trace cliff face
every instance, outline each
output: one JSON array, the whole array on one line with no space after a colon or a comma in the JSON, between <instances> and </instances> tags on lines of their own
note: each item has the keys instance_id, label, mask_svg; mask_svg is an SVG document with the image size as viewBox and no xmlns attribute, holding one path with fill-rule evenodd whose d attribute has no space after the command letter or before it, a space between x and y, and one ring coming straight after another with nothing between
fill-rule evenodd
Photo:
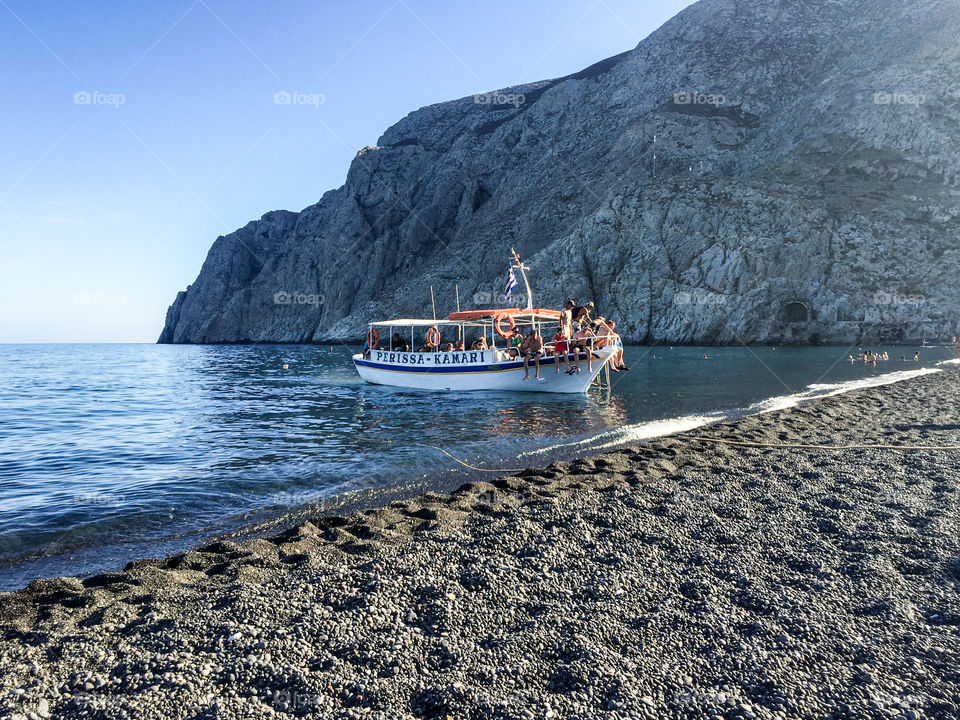
<instances>
[{"instance_id":1,"label":"cliff face","mask_svg":"<svg viewBox=\"0 0 960 720\"><path fill-rule=\"evenodd\" d=\"M538 306L557 305L567 296L595 300L602 315L616 318L628 340L671 342L841 342L956 334L960 326L960 42L960 0L700 0L633 49L570 76L430 106L409 114L356 156L344 184L299 213L276 211L215 242L195 283L178 295L168 314L160 342L302 342L362 336L364 321L429 313L431 283L444 313L452 308L456 283L464 308L489 305L503 285L511 245L531 266Z\"/></svg>"}]
</instances>

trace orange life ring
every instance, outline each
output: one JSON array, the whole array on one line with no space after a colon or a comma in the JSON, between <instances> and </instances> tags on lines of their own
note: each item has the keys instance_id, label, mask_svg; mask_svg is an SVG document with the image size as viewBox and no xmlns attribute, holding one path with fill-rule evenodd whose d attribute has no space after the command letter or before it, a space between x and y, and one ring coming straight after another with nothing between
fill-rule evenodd
<instances>
[{"instance_id":1,"label":"orange life ring","mask_svg":"<svg viewBox=\"0 0 960 720\"><path fill-rule=\"evenodd\" d=\"M370 328L368 333L367 340L368 346L372 349L378 347L380 338L379 337L379 331L375 328Z\"/></svg>"},{"instance_id":2,"label":"orange life ring","mask_svg":"<svg viewBox=\"0 0 960 720\"><path fill-rule=\"evenodd\" d=\"M431 345L438 346L440 342L441 338L440 331L435 327L433 327L428 330L427 337L427 343Z\"/></svg>"},{"instance_id":3,"label":"orange life ring","mask_svg":"<svg viewBox=\"0 0 960 720\"><path fill-rule=\"evenodd\" d=\"M513 316L509 314L502 313L496 316L494 324L497 334L504 338L510 338L513 334L516 327L516 323ZM506 333L503 329L501 323L504 318L508 320L509 327Z\"/></svg>"}]
</instances>

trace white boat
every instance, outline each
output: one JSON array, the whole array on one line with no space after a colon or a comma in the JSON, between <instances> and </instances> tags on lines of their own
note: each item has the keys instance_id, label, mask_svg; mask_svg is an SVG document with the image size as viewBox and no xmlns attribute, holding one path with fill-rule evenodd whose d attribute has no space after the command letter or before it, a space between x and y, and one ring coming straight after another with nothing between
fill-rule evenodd
<instances>
[{"instance_id":1,"label":"white boat","mask_svg":"<svg viewBox=\"0 0 960 720\"><path fill-rule=\"evenodd\" d=\"M405 318L368 323L367 344L363 352L352 357L359 376L369 383L419 389L456 391L479 390L585 393L621 347L619 338L587 339L583 349L555 354L553 340L544 343L544 354L539 360L539 373L534 359L529 359L527 369L515 348L508 347L509 338L518 332L526 334L533 327L539 335L552 338L560 318L560 311L534 308L526 269L515 252L512 268L520 271L527 289L527 308L486 309L452 313L444 320ZM440 348L452 341L455 347L469 337L484 338L488 349L409 351L419 346L418 337L426 344L429 336L433 346ZM396 335L410 348L396 349L393 342ZM387 340L386 347L380 348L381 336Z\"/></svg>"}]
</instances>

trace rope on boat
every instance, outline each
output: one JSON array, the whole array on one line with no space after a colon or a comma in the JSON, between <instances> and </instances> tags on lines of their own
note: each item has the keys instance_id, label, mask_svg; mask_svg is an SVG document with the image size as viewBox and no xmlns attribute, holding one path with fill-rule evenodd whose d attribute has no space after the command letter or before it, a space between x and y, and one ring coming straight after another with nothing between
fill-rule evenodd
<instances>
[{"instance_id":1,"label":"rope on boat","mask_svg":"<svg viewBox=\"0 0 960 720\"><path fill-rule=\"evenodd\" d=\"M913 451L960 451L960 446L927 446L905 445L875 444L829 445L823 445L796 443L766 443L738 441L710 437L690 438L705 443L718 443L735 446L774 449L795 449L834 450L839 451L846 450L873 449Z\"/></svg>"}]
</instances>

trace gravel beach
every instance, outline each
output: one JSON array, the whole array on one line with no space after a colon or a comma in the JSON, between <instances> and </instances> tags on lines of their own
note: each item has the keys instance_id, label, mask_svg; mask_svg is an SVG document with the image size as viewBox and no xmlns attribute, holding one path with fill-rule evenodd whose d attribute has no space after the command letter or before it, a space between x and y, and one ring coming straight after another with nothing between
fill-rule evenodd
<instances>
[{"instance_id":1,"label":"gravel beach","mask_svg":"<svg viewBox=\"0 0 960 720\"><path fill-rule=\"evenodd\" d=\"M320 517L270 539L215 543L171 558L133 562L122 573L36 581L21 592L0 594L0 717L26 718L471 718L959 718L960 698L960 451L783 448L781 444L960 446L960 369L943 372L694 431L623 450L465 486L448 495L432 494L343 517Z\"/></svg>"}]
</instances>

